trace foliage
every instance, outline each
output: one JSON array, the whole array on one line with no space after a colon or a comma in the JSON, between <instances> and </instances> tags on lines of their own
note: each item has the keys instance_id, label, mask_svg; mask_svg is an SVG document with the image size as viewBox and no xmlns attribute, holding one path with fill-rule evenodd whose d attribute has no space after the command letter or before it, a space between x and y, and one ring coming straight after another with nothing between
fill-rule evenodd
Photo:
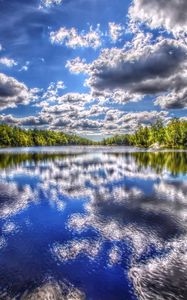
<instances>
[{"instance_id":1,"label":"foliage","mask_svg":"<svg viewBox=\"0 0 187 300\"><path fill-rule=\"evenodd\" d=\"M105 139L103 142L104 145L130 145L139 147L143 147L147 148L155 145L156 144L164 148L187 148L187 121L182 121L175 118L170 121L165 127L160 119L159 119L153 124L149 128L148 126L142 127L144 126L139 126L137 130L134 134L128 135L130 134L122 135L117 135L111 138Z\"/></svg>"},{"instance_id":2,"label":"foliage","mask_svg":"<svg viewBox=\"0 0 187 300\"><path fill-rule=\"evenodd\" d=\"M150 126L139 126L135 133L133 134L116 135L112 137L105 139L101 143L94 142L88 139L75 135L69 135L65 133L57 131L47 130L40 130L34 129L30 130L26 130L16 127L11 127L5 124L0 125L0 147L19 147L42 146L50 146L73 145L121 145L142 147L146 148L157 145L162 148L187 148L187 121L182 121L175 118L170 121L165 127L160 119Z\"/></svg>"},{"instance_id":3,"label":"foliage","mask_svg":"<svg viewBox=\"0 0 187 300\"><path fill-rule=\"evenodd\" d=\"M101 142L104 145L114 145L112 144L121 145L130 145L129 139L129 135L115 135L115 136L105 139Z\"/></svg>"},{"instance_id":4,"label":"foliage","mask_svg":"<svg viewBox=\"0 0 187 300\"><path fill-rule=\"evenodd\" d=\"M53 131L49 130L39 130L35 129L31 130L26 130L16 127L11 127L5 124L1 124L3 125L0 125L0 147L19 147L42 146L50 146L73 145L90 145L95 143L85 138L80 137L75 135L69 135L62 132Z\"/></svg>"}]
</instances>

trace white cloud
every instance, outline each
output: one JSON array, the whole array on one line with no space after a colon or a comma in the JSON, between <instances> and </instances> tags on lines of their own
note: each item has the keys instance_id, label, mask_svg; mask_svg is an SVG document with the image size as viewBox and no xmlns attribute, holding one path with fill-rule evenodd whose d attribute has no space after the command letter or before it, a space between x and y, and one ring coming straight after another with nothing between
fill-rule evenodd
<instances>
[{"instance_id":1,"label":"white cloud","mask_svg":"<svg viewBox=\"0 0 187 300\"><path fill-rule=\"evenodd\" d=\"M1 114L0 117L0 121L9 125L18 125L18 119L11 115L12 114L7 115Z\"/></svg>"},{"instance_id":2,"label":"white cloud","mask_svg":"<svg viewBox=\"0 0 187 300\"><path fill-rule=\"evenodd\" d=\"M24 65L24 67L23 65L19 71L28 71L28 66Z\"/></svg>"},{"instance_id":3,"label":"white cloud","mask_svg":"<svg viewBox=\"0 0 187 300\"><path fill-rule=\"evenodd\" d=\"M161 119L162 119L164 123L168 120L168 112L166 111L159 111L161 112L153 111L143 111L139 112L130 112L126 114L123 114L118 120L117 124L118 124L120 128L122 128L126 129L127 132L132 132L136 130L139 125L148 126L156 122L156 120Z\"/></svg>"},{"instance_id":4,"label":"white cloud","mask_svg":"<svg viewBox=\"0 0 187 300\"><path fill-rule=\"evenodd\" d=\"M85 59L82 59L79 57L76 58L71 60L68 60L66 64L66 68L68 68L71 73L77 74L84 73L88 73L89 71L89 66L86 62Z\"/></svg>"},{"instance_id":5,"label":"white cloud","mask_svg":"<svg viewBox=\"0 0 187 300\"><path fill-rule=\"evenodd\" d=\"M71 72L77 73L81 72L86 73L88 76L84 84L91 88L92 95L95 97L103 97L112 101L119 102L138 101L149 95L154 96L159 96L164 93L167 95L173 91L182 92L187 83L186 77L187 71L187 47L181 40L177 40L160 37L155 41L152 40L152 35L139 32L133 39L131 44L127 43L123 49L118 48L104 49L102 50L100 55L96 60L89 64L77 58L67 63L67 66ZM184 101L179 98L180 103L179 106L184 107Z\"/></svg>"},{"instance_id":6,"label":"white cloud","mask_svg":"<svg viewBox=\"0 0 187 300\"><path fill-rule=\"evenodd\" d=\"M2 73L0 73L0 110L10 107L15 107L20 104L25 105L36 99L38 91L38 89L29 89L24 83L20 82L14 78L13 77L9 77L6 75Z\"/></svg>"},{"instance_id":7,"label":"white cloud","mask_svg":"<svg viewBox=\"0 0 187 300\"><path fill-rule=\"evenodd\" d=\"M64 82L62 81L57 81L56 83L52 82L50 84L46 91L44 92L41 99L44 100L40 103L39 102L39 107L41 104L42 106L44 102L43 101L50 102L57 102L59 98L59 90L62 90L66 88Z\"/></svg>"},{"instance_id":8,"label":"white cloud","mask_svg":"<svg viewBox=\"0 0 187 300\"><path fill-rule=\"evenodd\" d=\"M25 65L22 66L19 71L21 72L22 71L28 71L30 63L30 61L26 61Z\"/></svg>"},{"instance_id":9,"label":"white cloud","mask_svg":"<svg viewBox=\"0 0 187 300\"><path fill-rule=\"evenodd\" d=\"M109 35L112 41L112 42L116 43L119 39L123 33L125 28L121 24L117 24L113 22L110 22L109 25Z\"/></svg>"},{"instance_id":10,"label":"white cloud","mask_svg":"<svg viewBox=\"0 0 187 300\"><path fill-rule=\"evenodd\" d=\"M59 44L65 44L67 47L75 49L81 47L98 49L101 45L101 33L98 25L95 31L91 26L88 32L83 31L79 33L76 28L71 28L69 29L65 27L61 27L58 31L50 33L50 39L52 43Z\"/></svg>"},{"instance_id":11,"label":"white cloud","mask_svg":"<svg viewBox=\"0 0 187 300\"><path fill-rule=\"evenodd\" d=\"M58 98L58 103L64 104L62 103L76 104L80 105L81 104L86 104L86 103L91 101L92 100L92 96L90 94L78 93L68 93Z\"/></svg>"},{"instance_id":12,"label":"white cloud","mask_svg":"<svg viewBox=\"0 0 187 300\"><path fill-rule=\"evenodd\" d=\"M30 127L41 127L58 130L62 130L68 133L72 132L80 134L92 134L99 133L103 135L112 135L121 133L127 133L132 132L136 130L138 125L148 126L153 123L159 118L165 123L169 120L168 113L165 111L158 112L156 111L146 111L134 113L135 112L129 112L129 113L116 109L105 107L98 105L94 105L89 109L85 109L83 103L75 103L77 102L71 103L64 103L56 105L44 107L42 111L38 115L21 118L16 118L11 115L3 115L0 117L0 121L12 125L16 125Z\"/></svg>"},{"instance_id":13,"label":"white cloud","mask_svg":"<svg viewBox=\"0 0 187 300\"><path fill-rule=\"evenodd\" d=\"M42 6L47 7L47 8L52 6L53 5L59 5L64 2L62 1L64 0L42 0L41 5Z\"/></svg>"},{"instance_id":14,"label":"white cloud","mask_svg":"<svg viewBox=\"0 0 187 300\"><path fill-rule=\"evenodd\" d=\"M17 63L14 59L10 59L6 57L1 57L0 60L0 64L2 64L8 67L12 67L17 65Z\"/></svg>"},{"instance_id":15,"label":"white cloud","mask_svg":"<svg viewBox=\"0 0 187 300\"><path fill-rule=\"evenodd\" d=\"M133 3L130 8L129 13L131 20L135 21L139 21L143 23L147 23L151 29L160 28L165 28L167 31L172 32L176 35L180 33L187 33L187 4L186 0L172 0L168 1L158 0L133 0Z\"/></svg>"},{"instance_id":16,"label":"white cloud","mask_svg":"<svg viewBox=\"0 0 187 300\"><path fill-rule=\"evenodd\" d=\"M103 50L100 56L92 65L92 75L89 82L91 87L100 90L104 89L109 90L121 89L128 90L144 94L154 93L160 90L166 89L172 84L168 82L168 78L173 76L174 72L181 77L180 72L186 60L186 48L174 41L166 39L152 45L145 45L139 52L139 49L131 49L128 51L116 48ZM160 80L160 85L155 86L156 80Z\"/></svg>"},{"instance_id":17,"label":"white cloud","mask_svg":"<svg viewBox=\"0 0 187 300\"><path fill-rule=\"evenodd\" d=\"M46 91L42 91L40 101L33 101L34 104L42 108L41 112L37 115L23 118L16 118L10 115L4 115L1 117L1 121L11 124L16 124L20 126L33 127L41 127L69 132L91 134L99 133L103 135L133 132L139 124L145 125L149 125L154 122L159 118L162 118L165 123L168 119L168 113L164 111L159 112L155 111L131 112L127 113L119 108L108 107L109 103L124 103L132 100L132 93L121 90L117 90L111 93L106 92L103 96L99 95L95 98L91 94L83 93L67 93L61 96L59 91L65 88L64 84L61 80L55 83L51 83ZM14 81L11 84L11 92L9 85L4 92L5 101L1 103L2 108L19 105L18 99L21 100L21 104L28 103L34 95L39 94L39 90L33 90L29 91L27 87L23 85L19 86L20 83L15 84L14 79L10 79ZM22 92L20 92L21 86L27 96L22 98ZM134 94L134 101L139 101L138 95ZM19 88L18 92L14 90L14 85ZM8 92L12 94L14 96L8 96ZM0 87L0 91L4 91ZM110 98L112 94L113 98Z\"/></svg>"},{"instance_id":18,"label":"white cloud","mask_svg":"<svg viewBox=\"0 0 187 300\"><path fill-rule=\"evenodd\" d=\"M186 108L187 106L187 89L185 86L183 89L179 90L172 90L169 94L165 94L158 97L157 98L155 102L155 105L159 105L163 108L168 109L179 109Z\"/></svg>"}]
</instances>

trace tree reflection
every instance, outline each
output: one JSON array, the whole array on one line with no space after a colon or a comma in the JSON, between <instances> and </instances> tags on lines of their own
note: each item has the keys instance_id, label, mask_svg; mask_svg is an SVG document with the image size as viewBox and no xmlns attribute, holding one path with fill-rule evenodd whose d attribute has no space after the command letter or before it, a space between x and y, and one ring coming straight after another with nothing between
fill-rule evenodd
<instances>
[{"instance_id":1,"label":"tree reflection","mask_svg":"<svg viewBox=\"0 0 187 300\"><path fill-rule=\"evenodd\" d=\"M140 170L143 168L150 168L158 174L162 172L165 169L170 172L173 176L177 176L179 174L185 174L187 171L187 152L178 152L172 151L174 152L141 152L123 153L125 154L119 153L114 153L110 154L117 157L121 157L125 156L125 158L134 159ZM0 153L0 168L5 169L9 167L17 166L23 163L30 162L36 164L41 161L53 161L56 159L64 159L70 156L74 157L84 154L82 153L66 154L50 153L52 154L46 153L21 153L17 154L7 153Z\"/></svg>"},{"instance_id":2,"label":"tree reflection","mask_svg":"<svg viewBox=\"0 0 187 300\"><path fill-rule=\"evenodd\" d=\"M159 174L163 169L167 169L173 176L180 174L180 173L185 174L187 171L187 152L136 152L138 153L133 153L131 154L134 158L137 164L141 167L149 167L155 171Z\"/></svg>"}]
</instances>

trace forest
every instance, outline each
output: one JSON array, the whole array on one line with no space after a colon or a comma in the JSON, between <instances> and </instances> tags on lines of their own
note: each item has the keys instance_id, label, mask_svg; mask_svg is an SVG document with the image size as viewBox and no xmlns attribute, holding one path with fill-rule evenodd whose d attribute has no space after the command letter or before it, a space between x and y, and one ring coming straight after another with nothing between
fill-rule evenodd
<instances>
[{"instance_id":1,"label":"forest","mask_svg":"<svg viewBox=\"0 0 187 300\"><path fill-rule=\"evenodd\" d=\"M93 142L85 138L76 135L72 135L66 134L62 132L49 130L44 130L32 129L30 130L22 129L18 127L12 127L5 124L1 124L0 127L0 147L20 147L43 146L50 146L73 145L89 145L93 144Z\"/></svg>"},{"instance_id":2,"label":"forest","mask_svg":"<svg viewBox=\"0 0 187 300\"><path fill-rule=\"evenodd\" d=\"M169 148L176 148L180 149L187 148L187 121L182 121L174 117L165 127L162 120L158 119L155 123L150 126L139 126L137 130L133 134L117 135L103 140L103 145L125 145L141 147L146 148L150 147Z\"/></svg>"},{"instance_id":3,"label":"forest","mask_svg":"<svg viewBox=\"0 0 187 300\"><path fill-rule=\"evenodd\" d=\"M73 145L116 145L133 146L147 148L151 147L154 148L171 148L182 149L187 148L187 121L183 121L175 118L170 121L165 127L162 120L158 119L155 123L150 126L139 126L135 132L131 134L116 135L112 137L104 139L100 142L95 142L77 135L73 135L64 133L59 131L45 130L32 129L28 130L17 127L12 127L5 124L0 124L0 147L19 147L42 146L50 146Z\"/></svg>"}]
</instances>

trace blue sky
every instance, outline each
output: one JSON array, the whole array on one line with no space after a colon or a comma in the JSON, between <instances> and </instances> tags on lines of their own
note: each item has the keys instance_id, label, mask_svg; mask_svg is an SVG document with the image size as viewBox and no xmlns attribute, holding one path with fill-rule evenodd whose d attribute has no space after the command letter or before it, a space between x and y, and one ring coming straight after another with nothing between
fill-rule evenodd
<instances>
[{"instance_id":1,"label":"blue sky","mask_svg":"<svg viewBox=\"0 0 187 300\"><path fill-rule=\"evenodd\" d=\"M172 116L186 118L187 108L187 55L186 37L187 27L187 5L185 0L173 0L169 3L161 0L136 0L132 1L94 0L0 0L0 7L0 121L12 125L16 125L28 128L46 128L71 132L97 139L118 133L130 132L136 129L139 124L146 125L151 123L161 117L166 124Z\"/></svg>"}]
</instances>

